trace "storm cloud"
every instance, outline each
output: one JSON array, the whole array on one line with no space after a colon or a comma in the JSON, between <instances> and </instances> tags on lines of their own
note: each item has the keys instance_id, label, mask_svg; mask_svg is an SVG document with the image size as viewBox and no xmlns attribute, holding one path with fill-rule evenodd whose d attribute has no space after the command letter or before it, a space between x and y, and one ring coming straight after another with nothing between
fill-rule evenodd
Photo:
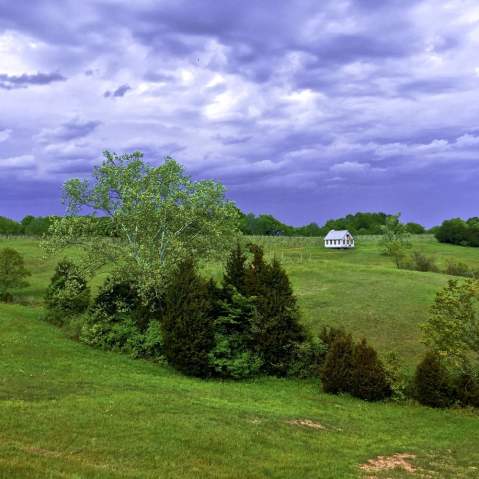
<instances>
[{"instance_id":1,"label":"storm cloud","mask_svg":"<svg viewBox=\"0 0 479 479\"><path fill-rule=\"evenodd\" d=\"M167 154L176 157L195 178L217 178L226 184L229 196L246 210L272 213L296 225L358 210L402 211L404 218L432 225L447 216L477 216L479 168L479 10L476 0L439 1L359 0L319 2L315 0L244 2L206 0L199 2L93 0L89 2L39 0L30 4L0 0L0 214L18 217L31 212L48 214L61 211L58 191L65 178L87 175L106 148L119 152L143 150L147 160L158 165Z\"/></svg>"}]
</instances>

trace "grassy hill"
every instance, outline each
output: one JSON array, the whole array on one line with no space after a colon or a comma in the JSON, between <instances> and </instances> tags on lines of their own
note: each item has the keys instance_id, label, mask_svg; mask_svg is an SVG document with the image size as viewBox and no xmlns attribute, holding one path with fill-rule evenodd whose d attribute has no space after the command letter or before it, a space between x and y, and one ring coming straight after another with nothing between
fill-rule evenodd
<instances>
[{"instance_id":1,"label":"grassy hill","mask_svg":"<svg viewBox=\"0 0 479 479\"><path fill-rule=\"evenodd\" d=\"M31 286L19 296L24 305L0 305L0 478L48 477L103 478L309 478L404 477L479 478L479 450L478 446L479 415L464 410L439 411L413 405L371 404L350 398L325 395L316 381L266 379L238 382L202 381L181 376L168 367L131 359L123 355L98 351L67 339L60 330L41 321L41 299L56 261L43 261L36 240L0 240L0 247L10 245L23 252L32 271ZM362 240L355 251L324 251L317 239L306 240L267 239L269 252L281 258L291 275L306 322L315 330L323 324L343 324L359 335L366 335L383 352L394 348L411 367L421 350L418 325L425 318L435 291L447 281L447 275L396 270L387 258L382 257L374 238ZM430 238L416 239L416 246L444 263L449 256L479 266L479 251L468 248L440 245ZM360 470L359 466L380 455L390 457L380 464L392 464L395 453L416 456L404 459L417 470ZM212 264L209 269L218 276L221 268Z\"/></svg>"}]
</instances>

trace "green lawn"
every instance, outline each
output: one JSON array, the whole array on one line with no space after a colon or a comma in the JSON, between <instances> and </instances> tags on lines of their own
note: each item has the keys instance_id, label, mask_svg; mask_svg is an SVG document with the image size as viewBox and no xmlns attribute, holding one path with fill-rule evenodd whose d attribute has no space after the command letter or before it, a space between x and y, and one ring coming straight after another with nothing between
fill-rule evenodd
<instances>
[{"instance_id":1,"label":"green lawn","mask_svg":"<svg viewBox=\"0 0 479 479\"><path fill-rule=\"evenodd\" d=\"M464 410L439 411L415 405L371 404L350 398L325 395L316 381L266 379L238 382L202 381L181 376L165 366L132 359L119 354L98 351L67 339L61 330L41 321L41 299L57 260L44 261L36 240L0 240L0 247L13 246L24 254L33 273L30 286L18 296L23 305L0 305L0 478L48 477L101 478L337 478L386 477L479 478L479 414ZM355 251L324 251L316 239L267 239L267 251L282 259L292 278L306 324L316 331L324 324L343 324L358 336L365 335L383 352L395 349L411 368L422 350L418 325L425 317L436 290L447 282L447 275L396 270L388 259L381 255L375 239L363 239ZM415 239L416 247L437 257L439 265L451 258L479 266L479 249L441 245L428 237ZM415 475L402 470L363 473L359 465L379 455L386 456L398 453L412 453L411 464L418 469ZM308 419L324 427L313 428L288 422ZM219 277L221 268L212 264L208 269Z\"/></svg>"}]
</instances>

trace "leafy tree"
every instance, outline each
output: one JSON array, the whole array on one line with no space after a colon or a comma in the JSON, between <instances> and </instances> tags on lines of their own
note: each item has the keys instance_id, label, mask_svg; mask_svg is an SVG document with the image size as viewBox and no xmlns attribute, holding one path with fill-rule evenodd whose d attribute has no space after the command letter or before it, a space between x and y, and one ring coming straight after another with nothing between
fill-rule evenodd
<instances>
[{"instance_id":1,"label":"leafy tree","mask_svg":"<svg viewBox=\"0 0 479 479\"><path fill-rule=\"evenodd\" d=\"M405 224L405 229L409 234L413 234L417 235L419 234L423 234L426 232L425 227L417 223L411 222L409 222Z\"/></svg>"},{"instance_id":2,"label":"leafy tree","mask_svg":"<svg viewBox=\"0 0 479 479\"><path fill-rule=\"evenodd\" d=\"M381 227L382 234L382 238L380 243L383 249L383 253L388 256L397 256L399 251L403 250L405 248L410 247L409 234L406 229L405 225L400 222L400 213L386 217L386 224Z\"/></svg>"},{"instance_id":3,"label":"leafy tree","mask_svg":"<svg viewBox=\"0 0 479 479\"><path fill-rule=\"evenodd\" d=\"M23 229L21 224L20 224L15 221L5 217L0 216L0 234L7 235L20 235L23 233Z\"/></svg>"},{"instance_id":4,"label":"leafy tree","mask_svg":"<svg viewBox=\"0 0 479 479\"><path fill-rule=\"evenodd\" d=\"M351 388L353 364L353 356L354 344L351 335L343 332L336 335L326 355L324 365L321 372L321 378L324 391L328 393L336 394L344 392L350 392Z\"/></svg>"},{"instance_id":5,"label":"leafy tree","mask_svg":"<svg viewBox=\"0 0 479 479\"><path fill-rule=\"evenodd\" d=\"M391 396L392 392L386 373L385 369L376 352L372 347L368 345L366 340L364 339L354 346L352 357L352 363L350 391L353 396L370 401L376 401L384 399Z\"/></svg>"},{"instance_id":6,"label":"leafy tree","mask_svg":"<svg viewBox=\"0 0 479 479\"><path fill-rule=\"evenodd\" d=\"M188 375L203 377L210 376L212 372L209 355L215 346L215 339L214 320L212 312L213 304L208 283L199 276L192 259L186 259L180 266L177 273L167 287L165 298L165 308L161 323L161 328L164 345L164 353L169 363L180 371Z\"/></svg>"},{"instance_id":7,"label":"leafy tree","mask_svg":"<svg viewBox=\"0 0 479 479\"><path fill-rule=\"evenodd\" d=\"M473 355L477 359L479 359L479 314L478 310L479 290L479 281L468 279L461 283L456 280L450 280L447 286L437 293L429 318L423 326L424 336L424 343L456 366L461 366L467 362L469 356Z\"/></svg>"},{"instance_id":8,"label":"leafy tree","mask_svg":"<svg viewBox=\"0 0 479 479\"><path fill-rule=\"evenodd\" d=\"M44 244L48 253L56 252L71 245L78 245L86 251L85 268L91 273L107 263L113 264L116 270L124 273L124 277L136 277L141 292L162 291L171 275L185 258L192 257L198 260L210 257L225 249L229 239L236 234L238 217L237 208L230 202L225 200L223 185L209 180L195 182L185 175L182 167L169 157L157 168L144 163L141 153L119 155L105 151L103 164L93 170L93 181L74 179L67 181L64 186L64 198L67 208L67 216L55 219L50 229L51 236ZM98 219L96 215L110 217L111 233L119 239L113 242L98 232ZM91 210L91 215L79 216L86 210Z\"/></svg>"},{"instance_id":9,"label":"leafy tree","mask_svg":"<svg viewBox=\"0 0 479 479\"><path fill-rule=\"evenodd\" d=\"M28 283L24 279L32 274L26 269L23 257L19 252L11 248L3 248L0 252L0 301L5 302L9 302L13 301L12 290L28 286Z\"/></svg>"},{"instance_id":10,"label":"leafy tree","mask_svg":"<svg viewBox=\"0 0 479 479\"><path fill-rule=\"evenodd\" d=\"M416 398L420 403L428 406L441 408L446 407L452 404L454 398L451 386L451 378L438 353L432 352L428 352L417 367L413 381L415 394Z\"/></svg>"}]
</instances>

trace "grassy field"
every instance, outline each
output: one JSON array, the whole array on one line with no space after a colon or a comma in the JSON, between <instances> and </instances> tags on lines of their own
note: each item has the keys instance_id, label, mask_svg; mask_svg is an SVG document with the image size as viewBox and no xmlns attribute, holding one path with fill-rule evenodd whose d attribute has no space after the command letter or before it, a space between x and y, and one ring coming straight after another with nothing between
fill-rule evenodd
<instances>
[{"instance_id":1,"label":"grassy field","mask_svg":"<svg viewBox=\"0 0 479 479\"><path fill-rule=\"evenodd\" d=\"M62 331L41 321L41 299L57 260L44 261L36 240L0 240L0 248L8 245L22 251L33 274L30 286L18 296L23 305L0 305L0 478L48 477L99 478L383 478L429 477L434 478L479 478L479 414L461 410L439 411L414 405L370 404L355 399L322 394L320 385L313 381L267 379L239 382L204 381L183 377L165 366L131 359L123 355L98 351L67 339ZM268 252L282 259L291 276L306 323L315 331L325 324L343 324L358 336L365 335L383 352L395 349L410 368L422 350L418 325L424 320L436 290L447 282L447 275L396 270L388 259L381 255L375 238L360 240L355 251L324 251L316 239L290 239L263 239ZM415 247L436 256L439 265L451 258L479 266L479 250L443 245L428 237L415 240ZM402 453L414 456L406 460L417 470L362 470L359 466L376 457ZM213 265L209 269L219 277L221 267Z\"/></svg>"}]
</instances>

